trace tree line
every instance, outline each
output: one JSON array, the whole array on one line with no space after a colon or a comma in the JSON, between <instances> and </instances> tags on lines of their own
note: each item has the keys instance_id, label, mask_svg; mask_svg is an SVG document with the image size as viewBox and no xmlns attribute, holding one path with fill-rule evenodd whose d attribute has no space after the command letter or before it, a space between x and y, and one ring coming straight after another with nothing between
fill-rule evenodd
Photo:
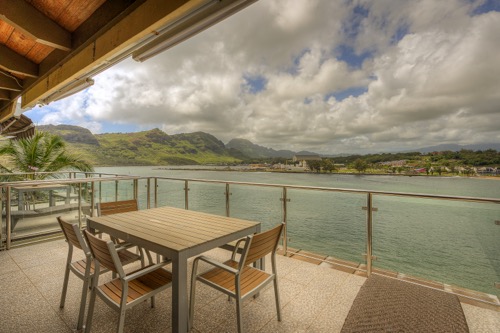
<instances>
[{"instance_id":1,"label":"tree line","mask_svg":"<svg viewBox=\"0 0 500 333\"><path fill-rule=\"evenodd\" d=\"M464 174L473 174L473 168L490 166L491 167L500 167L500 152L493 149L475 151L463 149L460 151L443 151L424 154L417 152L395 153L388 153L361 155L342 156L333 158L324 158L320 161L309 161L308 163L310 170L318 172L331 172L335 171L341 167L355 170L362 173L368 169L381 170L392 173L396 173L409 172L409 170L422 169L427 174L458 173L459 171ZM396 165L392 165L388 162L396 162L398 161L402 162Z\"/></svg>"}]
</instances>

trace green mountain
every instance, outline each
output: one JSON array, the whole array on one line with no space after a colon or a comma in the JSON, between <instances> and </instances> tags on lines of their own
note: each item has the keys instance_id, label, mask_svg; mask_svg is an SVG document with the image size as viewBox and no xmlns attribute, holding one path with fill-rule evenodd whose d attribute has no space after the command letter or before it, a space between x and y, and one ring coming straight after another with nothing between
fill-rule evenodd
<instances>
[{"instance_id":1,"label":"green mountain","mask_svg":"<svg viewBox=\"0 0 500 333\"><path fill-rule=\"evenodd\" d=\"M245 139L235 138L237 139L233 139L227 143L226 147L238 150L245 155L252 158L272 158L277 157L288 158L292 158L295 152L287 150L275 150L271 148L268 148L254 144L250 141Z\"/></svg>"},{"instance_id":2,"label":"green mountain","mask_svg":"<svg viewBox=\"0 0 500 333\"><path fill-rule=\"evenodd\" d=\"M68 143L80 143L98 146L99 144L98 140L94 136L88 129L76 126L70 125L43 125L41 126L37 126L37 130L48 132L59 135L61 137Z\"/></svg>"},{"instance_id":3,"label":"green mountain","mask_svg":"<svg viewBox=\"0 0 500 333\"><path fill-rule=\"evenodd\" d=\"M238 151L226 148L223 142L209 134L200 132L169 135L158 129L134 133L110 133L93 135L89 130L77 126L61 125L43 125L36 128L41 131L47 131L61 136L67 143L69 150L77 154L81 154L96 166L143 165L186 165L209 164L222 164L235 163L241 161L242 154Z\"/></svg>"}]
</instances>

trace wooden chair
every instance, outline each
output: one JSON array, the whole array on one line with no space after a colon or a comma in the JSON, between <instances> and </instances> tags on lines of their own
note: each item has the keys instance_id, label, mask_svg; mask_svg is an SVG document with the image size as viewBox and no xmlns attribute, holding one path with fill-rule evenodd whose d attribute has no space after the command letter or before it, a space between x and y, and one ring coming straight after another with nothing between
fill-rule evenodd
<instances>
[{"instance_id":1,"label":"wooden chair","mask_svg":"<svg viewBox=\"0 0 500 333\"><path fill-rule=\"evenodd\" d=\"M83 327L83 321L86 303L87 293L92 279L95 273L95 267L91 257L90 249L85 242L77 224L72 224L63 220L61 217L57 217L58 222L68 243L68 255L66 265L62 292L60 302L60 308L64 308L70 271L74 273L79 278L83 280L83 283L80 306L77 325L77 330L81 330ZM141 259L140 256L121 248L118 253L118 257L122 265L134 262ZM85 258L80 260L73 260L73 250L75 247L83 251ZM107 271L105 270L101 270L101 274Z\"/></svg>"},{"instance_id":2,"label":"wooden chair","mask_svg":"<svg viewBox=\"0 0 500 333\"><path fill-rule=\"evenodd\" d=\"M97 210L98 216L102 216L114 214L134 211L138 211L138 205L137 200L133 199L131 200L127 200L111 202L103 202L97 203Z\"/></svg>"},{"instance_id":3,"label":"wooden chair","mask_svg":"<svg viewBox=\"0 0 500 333\"><path fill-rule=\"evenodd\" d=\"M138 211L138 204L136 199L132 199L130 200L126 200L110 202L103 202L97 203L97 212L98 216L105 216L113 214L123 213L127 212ZM131 247L136 246L118 239L111 238L116 244L120 244L126 247ZM138 250L141 254L145 253L150 263L152 262L152 258L150 252L139 247Z\"/></svg>"},{"instance_id":4,"label":"wooden chair","mask_svg":"<svg viewBox=\"0 0 500 333\"><path fill-rule=\"evenodd\" d=\"M85 332L89 333L91 329L96 294L108 305L113 309L119 312L118 333L123 332L126 310L151 297L151 307L154 307L154 295L162 291L171 286L172 276L170 272L162 268L166 263L153 264L130 273L125 274L118 254L112 241L106 241L91 234L89 231L85 230L85 236L89 245L95 264L96 275L92 282L92 290L90 299ZM118 274L119 277L98 286L99 273L102 266Z\"/></svg>"},{"instance_id":5,"label":"wooden chair","mask_svg":"<svg viewBox=\"0 0 500 333\"><path fill-rule=\"evenodd\" d=\"M194 316L195 292L196 281L199 281L220 291L236 299L236 305L238 332L242 333L242 325L241 304L244 299L255 295L265 286L272 281L274 284L275 298L278 321L281 321L281 316L276 265L276 252L280 237L283 227L283 223L265 232L252 235L246 237L243 251L238 261L236 259L238 245L233 253L231 259L223 263L216 261L205 256L196 257L193 263L193 270L191 284L191 289L189 323L189 328L192 328ZM272 270L272 274L249 265L265 257L265 256L271 252ZM201 260L215 267L206 272L197 274L198 263Z\"/></svg>"}]
</instances>

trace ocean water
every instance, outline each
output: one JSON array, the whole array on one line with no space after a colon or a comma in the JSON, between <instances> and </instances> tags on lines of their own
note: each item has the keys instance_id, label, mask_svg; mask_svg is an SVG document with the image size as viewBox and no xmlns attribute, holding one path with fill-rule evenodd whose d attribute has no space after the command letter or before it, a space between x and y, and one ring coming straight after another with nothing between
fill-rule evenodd
<instances>
[{"instance_id":1,"label":"ocean water","mask_svg":"<svg viewBox=\"0 0 500 333\"><path fill-rule=\"evenodd\" d=\"M494 223L500 219L500 205L496 204L392 196L374 195L372 205L378 209L373 215L373 253L378 259L372 263L375 268L386 269L500 296L499 290L494 287L495 282L500 282L500 226ZM335 188L492 198L500 199L500 180L452 177L369 176L328 174L298 174L255 172L228 172L204 170L176 170L153 167L112 167L96 169L100 172L187 179L197 179ZM288 246L356 262L364 262L362 254L366 252L366 212L362 208L368 203L366 194L287 189L287 210ZM284 190L280 187L230 185L230 216L260 221L264 229L282 221L285 214L281 200ZM226 211L225 185L190 181L188 195L189 209L224 215ZM159 179L158 184L158 205L184 207L184 181L165 180ZM123 199L133 196L133 186L129 183L119 184L119 194ZM146 181L140 180L139 187L141 206L146 206ZM116 195L116 190L101 190L103 196Z\"/></svg>"}]
</instances>

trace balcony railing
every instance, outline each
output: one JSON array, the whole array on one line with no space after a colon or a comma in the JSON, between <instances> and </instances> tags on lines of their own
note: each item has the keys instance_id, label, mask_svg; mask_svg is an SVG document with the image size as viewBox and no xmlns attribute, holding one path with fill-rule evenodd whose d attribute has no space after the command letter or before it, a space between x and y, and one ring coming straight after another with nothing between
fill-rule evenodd
<instances>
[{"instance_id":1,"label":"balcony railing","mask_svg":"<svg viewBox=\"0 0 500 333\"><path fill-rule=\"evenodd\" d=\"M95 215L95 203L137 198L141 209L168 205L263 222L263 230L282 221L286 224L282 245L286 253L370 274L377 269L443 282L452 290L456 286L471 289L498 296L498 283L500 279L500 252L498 246L500 231L500 199L378 191L244 182L158 177L141 177L96 173L67 173L50 180L2 182L2 213L1 246L5 249L43 236L56 235L60 232L54 216L65 214L85 227L85 217Z\"/></svg>"}]
</instances>

